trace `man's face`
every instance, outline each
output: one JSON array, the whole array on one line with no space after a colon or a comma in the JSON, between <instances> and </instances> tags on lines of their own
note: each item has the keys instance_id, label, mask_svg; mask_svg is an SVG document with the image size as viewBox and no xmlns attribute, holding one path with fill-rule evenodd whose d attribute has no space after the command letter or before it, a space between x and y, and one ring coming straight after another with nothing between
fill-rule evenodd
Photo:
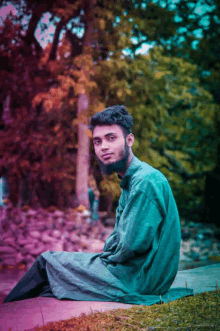
<instances>
[{"instance_id":1,"label":"man's face","mask_svg":"<svg viewBox=\"0 0 220 331\"><path fill-rule=\"evenodd\" d=\"M93 141L94 145L95 153L98 159L101 169L104 173L108 175L114 172L122 172L126 169L126 165L129 157L129 148L127 144L124 136L123 131L119 125L115 124L111 125L96 126L93 132Z\"/></svg>"}]
</instances>

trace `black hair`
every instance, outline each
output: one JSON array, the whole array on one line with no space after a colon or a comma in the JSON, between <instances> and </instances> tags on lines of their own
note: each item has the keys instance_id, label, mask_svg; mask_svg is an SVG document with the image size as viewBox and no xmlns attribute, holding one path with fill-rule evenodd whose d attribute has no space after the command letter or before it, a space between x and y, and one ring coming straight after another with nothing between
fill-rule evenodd
<instances>
[{"instance_id":1,"label":"black hair","mask_svg":"<svg viewBox=\"0 0 220 331\"><path fill-rule=\"evenodd\" d=\"M116 105L107 108L102 111L95 114L91 117L90 122L89 129L93 132L94 128L98 125L100 126L107 125L111 125L115 124L119 125L122 129L125 137L126 136L130 133L131 133L131 129L133 125L133 119L131 115L128 112L125 106L121 105Z\"/></svg>"}]
</instances>

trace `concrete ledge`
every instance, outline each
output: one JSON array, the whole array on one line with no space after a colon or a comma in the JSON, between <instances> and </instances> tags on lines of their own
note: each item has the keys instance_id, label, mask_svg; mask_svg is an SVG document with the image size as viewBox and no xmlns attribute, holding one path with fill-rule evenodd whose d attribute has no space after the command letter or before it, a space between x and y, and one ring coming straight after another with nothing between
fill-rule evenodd
<instances>
[{"instance_id":1,"label":"concrete ledge","mask_svg":"<svg viewBox=\"0 0 220 331\"><path fill-rule=\"evenodd\" d=\"M111 302L76 301L66 300L59 300L55 298L38 297L31 299L23 300L4 304L0 304L0 331L9 331L10 327L12 331L22 331L26 330L31 331L37 326L42 326L50 322L54 322L71 318L72 317L77 317L83 313L89 314L89 313L97 311L108 311L114 309L122 308L126 309L132 307L133 305ZM195 293L199 293L216 290L216 283L220 288L220 263L217 264L188 270L180 271L178 272L175 280L171 288L180 287L185 287L192 288Z\"/></svg>"},{"instance_id":2,"label":"concrete ledge","mask_svg":"<svg viewBox=\"0 0 220 331\"><path fill-rule=\"evenodd\" d=\"M186 283L187 284L187 288L191 288L194 290L194 294L199 293L216 290L216 284L219 289L220 287L220 263L216 264L215 264L197 268L187 270L179 271L171 287L171 288L180 287L186 287Z\"/></svg>"},{"instance_id":3,"label":"concrete ledge","mask_svg":"<svg viewBox=\"0 0 220 331\"><path fill-rule=\"evenodd\" d=\"M7 303L0 305L0 331L9 331L10 327L12 331L34 330L34 327L46 325L48 323L68 319L72 317L77 317L83 313L89 314L89 313L97 311L108 311L113 309L124 308L124 309L132 307L132 305L112 302L77 301L67 300L59 300L55 298L39 297L36 298Z\"/></svg>"}]
</instances>

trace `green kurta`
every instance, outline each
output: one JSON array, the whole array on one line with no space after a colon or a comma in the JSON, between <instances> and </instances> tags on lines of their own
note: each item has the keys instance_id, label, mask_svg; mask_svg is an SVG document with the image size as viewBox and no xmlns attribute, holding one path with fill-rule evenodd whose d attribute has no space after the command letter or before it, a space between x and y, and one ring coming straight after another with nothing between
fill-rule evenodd
<instances>
[{"instance_id":1,"label":"green kurta","mask_svg":"<svg viewBox=\"0 0 220 331\"><path fill-rule=\"evenodd\" d=\"M162 173L144 162L140 161L134 156L120 184L122 191L116 215L116 223L113 231L107 239L102 253L68 252L60 252L48 251L41 254L47 261L46 268L50 285L53 293L59 299L66 299L90 301L112 301L133 304L140 304L151 305L162 301L166 302L174 300L187 295L192 295L192 290L183 288L169 289L173 282L177 272L180 254L180 247L181 235L179 217L175 201L169 183Z\"/></svg>"}]
</instances>

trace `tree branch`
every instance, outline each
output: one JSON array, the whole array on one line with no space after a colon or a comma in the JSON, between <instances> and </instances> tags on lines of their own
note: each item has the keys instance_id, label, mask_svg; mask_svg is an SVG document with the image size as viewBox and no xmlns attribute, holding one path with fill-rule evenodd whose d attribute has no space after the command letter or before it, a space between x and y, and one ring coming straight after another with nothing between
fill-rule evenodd
<instances>
[{"instance_id":1,"label":"tree branch","mask_svg":"<svg viewBox=\"0 0 220 331\"><path fill-rule=\"evenodd\" d=\"M66 20L62 19L61 19L58 24L55 31L54 36L53 42L50 53L48 60L49 61L47 62L52 61L56 59L56 53L58 45L60 32L62 29L65 24L66 26Z\"/></svg>"},{"instance_id":2,"label":"tree branch","mask_svg":"<svg viewBox=\"0 0 220 331\"><path fill-rule=\"evenodd\" d=\"M66 31L66 36L69 40L71 44L72 52L72 57L74 57L82 53L82 49L83 45L82 44L82 40L74 34L69 30Z\"/></svg>"},{"instance_id":3,"label":"tree branch","mask_svg":"<svg viewBox=\"0 0 220 331\"><path fill-rule=\"evenodd\" d=\"M36 40L34 33L36 29L38 23L44 13L48 11L48 4L44 2L40 2L33 10L33 12L29 23L27 32L25 38L24 36L24 40L27 46L29 46L34 42L34 38Z\"/></svg>"}]
</instances>

